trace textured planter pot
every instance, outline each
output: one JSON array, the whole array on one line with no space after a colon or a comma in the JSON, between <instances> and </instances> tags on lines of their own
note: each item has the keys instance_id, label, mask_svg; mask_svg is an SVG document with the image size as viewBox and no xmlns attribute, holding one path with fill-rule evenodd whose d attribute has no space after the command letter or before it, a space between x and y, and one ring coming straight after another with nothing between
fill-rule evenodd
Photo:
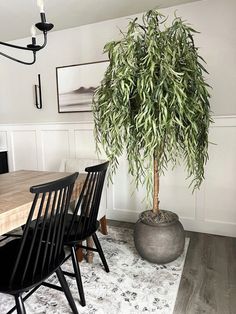
<instances>
[{"instance_id":1,"label":"textured planter pot","mask_svg":"<svg viewBox=\"0 0 236 314\"><path fill-rule=\"evenodd\" d=\"M140 256L152 263L163 264L168 263L176 259L183 252L185 241L185 233L182 225L179 220L178 216L176 214L169 211L162 211L158 216L153 214L150 210L145 212L141 213L140 218L135 224L134 235L134 240L135 246Z\"/></svg>"}]
</instances>

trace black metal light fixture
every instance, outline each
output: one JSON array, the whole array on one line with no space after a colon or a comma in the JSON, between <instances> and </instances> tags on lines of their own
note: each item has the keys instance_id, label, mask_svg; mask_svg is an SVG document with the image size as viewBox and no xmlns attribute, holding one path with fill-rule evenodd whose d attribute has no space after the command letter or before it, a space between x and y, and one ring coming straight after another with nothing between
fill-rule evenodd
<instances>
[{"instance_id":1,"label":"black metal light fixture","mask_svg":"<svg viewBox=\"0 0 236 314\"><path fill-rule=\"evenodd\" d=\"M33 55L33 60L29 62L23 61L15 58L6 54L7 53L0 52L0 56L1 55L19 63L27 65L31 65L35 63L36 59L36 52L42 49L46 46L47 42L47 32L51 30L54 26L53 24L47 22L46 20L46 16L44 10L44 0L37 0L37 5L39 6L40 10L41 22L37 23L31 27L32 43L27 45L26 47L22 46L15 45L3 42L0 41L0 45L2 45L13 48L18 49L29 51L31 51ZM36 28L42 32L43 32L44 38L44 42L41 46L36 44Z\"/></svg>"},{"instance_id":2,"label":"black metal light fixture","mask_svg":"<svg viewBox=\"0 0 236 314\"><path fill-rule=\"evenodd\" d=\"M38 75L38 85L36 84L34 85L35 97L35 105L37 109L42 109L42 97L41 82L41 77L39 73Z\"/></svg>"}]
</instances>

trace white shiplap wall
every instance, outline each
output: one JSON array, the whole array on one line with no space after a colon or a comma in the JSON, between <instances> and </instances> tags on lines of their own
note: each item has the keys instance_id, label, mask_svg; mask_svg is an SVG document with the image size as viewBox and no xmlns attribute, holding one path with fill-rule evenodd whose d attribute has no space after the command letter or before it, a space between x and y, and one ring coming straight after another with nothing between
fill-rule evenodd
<instances>
[{"instance_id":1,"label":"white shiplap wall","mask_svg":"<svg viewBox=\"0 0 236 314\"><path fill-rule=\"evenodd\" d=\"M179 167L173 171L169 171L161 180L160 200L162 209L168 209L177 212L186 230L190 230L230 236L236 236L236 116L225 117L214 117L215 122L210 129L210 141L216 143L209 146L209 160L206 167L206 178L200 190L192 194L188 187L189 182L185 181L186 175L183 168ZM58 171L61 158L88 157L96 157L93 135L93 123L63 123L31 124L0 125L0 148L8 150L10 170L28 169ZM136 221L140 212L145 209L145 205L142 201L145 194L145 189L141 188L133 194L131 181L127 173L127 162L124 155L120 160L120 165L112 185L108 188L107 211L108 218L126 221Z\"/></svg>"}]
</instances>

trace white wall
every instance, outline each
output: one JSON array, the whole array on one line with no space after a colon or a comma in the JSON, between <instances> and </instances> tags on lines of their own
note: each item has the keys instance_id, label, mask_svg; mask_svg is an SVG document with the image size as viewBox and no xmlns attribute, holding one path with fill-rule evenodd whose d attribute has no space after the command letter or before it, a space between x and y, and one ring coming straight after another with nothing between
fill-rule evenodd
<instances>
[{"instance_id":1,"label":"white wall","mask_svg":"<svg viewBox=\"0 0 236 314\"><path fill-rule=\"evenodd\" d=\"M106 59L102 52L106 42L119 38L119 29L125 30L128 21L127 17L56 32L49 33L48 44L46 48L38 53L38 60L35 65L27 67L8 60L0 56L0 123L65 122L92 120L91 114L85 113L57 113L56 67L66 65L97 61ZM203 0L166 9L160 10L172 17L173 12L177 9L177 13L193 25L202 34L196 35L196 41L200 49L200 53L205 57L210 74L209 81L213 88L211 101L212 109L215 115L231 115L236 114L235 98L236 84L236 24L235 20L236 0ZM37 83L37 73L41 73L44 108L38 111L34 106L33 84ZM23 43L28 43L30 39L17 41ZM16 51L16 57L21 53Z\"/></svg>"},{"instance_id":2,"label":"white wall","mask_svg":"<svg viewBox=\"0 0 236 314\"><path fill-rule=\"evenodd\" d=\"M187 20L196 29L200 32L195 38L200 53L205 59L207 63L207 68L210 74L208 78L209 82L213 89L211 92L211 107L214 115L236 115L236 21L235 17L236 7L236 0L204 0L196 3L183 5L173 8L163 10L163 12L172 15L177 8L177 14Z\"/></svg>"},{"instance_id":3,"label":"white wall","mask_svg":"<svg viewBox=\"0 0 236 314\"><path fill-rule=\"evenodd\" d=\"M188 187L189 181L185 180L186 174L183 168L179 167L174 172L169 171L160 179L160 205L162 209L172 210L178 214L186 230L191 230L231 236L236 236L236 162L236 117L218 117L210 130L210 140L218 145L209 146L209 160L206 167L206 178L200 190L192 194ZM10 170L29 169L54 171L58 170L62 158L88 157L96 158L95 147L93 136L93 123L55 123L53 124L28 124L4 125L0 126L0 140L8 149L9 162ZM130 178L127 174L127 161L124 155L120 160L120 164L112 185L108 189L107 209L108 208L107 216L112 219L135 222L140 212L148 208L143 200L145 196L145 187L141 188L132 195L133 189Z\"/></svg>"}]
</instances>

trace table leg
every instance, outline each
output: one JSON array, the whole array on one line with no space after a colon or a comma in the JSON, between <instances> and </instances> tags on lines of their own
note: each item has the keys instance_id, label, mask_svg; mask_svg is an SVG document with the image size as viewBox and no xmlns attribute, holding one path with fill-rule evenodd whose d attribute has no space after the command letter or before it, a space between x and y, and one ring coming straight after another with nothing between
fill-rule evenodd
<instances>
[{"instance_id":1,"label":"table leg","mask_svg":"<svg viewBox=\"0 0 236 314\"><path fill-rule=\"evenodd\" d=\"M79 247L78 247L76 251L76 253L77 261L80 262L82 261L84 257L83 253L83 249ZM78 243L81 245L82 243L82 241Z\"/></svg>"},{"instance_id":2,"label":"table leg","mask_svg":"<svg viewBox=\"0 0 236 314\"><path fill-rule=\"evenodd\" d=\"M100 220L100 230L103 235L107 235L108 234L107 227L107 222L105 214Z\"/></svg>"},{"instance_id":3,"label":"table leg","mask_svg":"<svg viewBox=\"0 0 236 314\"><path fill-rule=\"evenodd\" d=\"M107 222L105 214L100 220L100 230L102 234L106 235L108 234L107 227ZM94 254L93 251L87 250L86 257L88 263L93 263L93 258ZM82 248L77 248L77 258L78 262L81 262L83 260L83 256L84 257ZM88 237L86 241L87 242L87 246L93 248L94 246L93 240L92 237ZM82 243L81 241L80 244Z\"/></svg>"},{"instance_id":4,"label":"table leg","mask_svg":"<svg viewBox=\"0 0 236 314\"><path fill-rule=\"evenodd\" d=\"M94 254L93 251L87 250L86 259L87 257L87 262L89 263L93 263L93 258ZM94 243L92 237L88 237L86 241L87 241L87 246L93 248Z\"/></svg>"}]
</instances>

